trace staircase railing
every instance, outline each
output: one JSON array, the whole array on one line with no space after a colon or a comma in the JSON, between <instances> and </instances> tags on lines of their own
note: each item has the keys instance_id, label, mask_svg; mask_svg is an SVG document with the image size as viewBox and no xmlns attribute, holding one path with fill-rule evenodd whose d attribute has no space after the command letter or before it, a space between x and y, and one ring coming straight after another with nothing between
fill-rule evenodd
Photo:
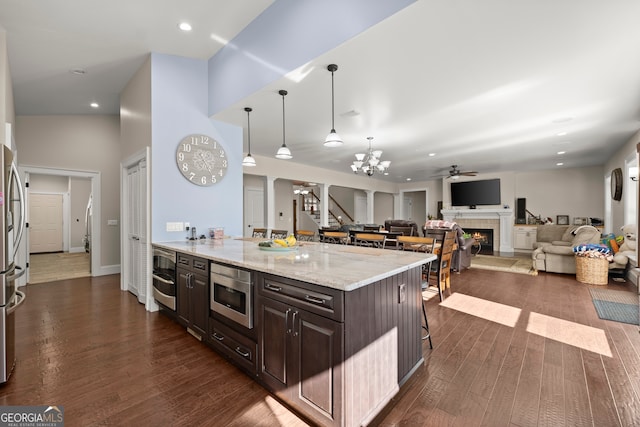
<instances>
[{"instance_id":1,"label":"staircase railing","mask_svg":"<svg viewBox=\"0 0 640 427\"><path fill-rule=\"evenodd\" d=\"M343 225L345 222L343 216L349 219L350 222L354 222L352 216L329 194L329 198L333 203L335 207L339 208L340 212L336 213L333 209L328 209L329 217L329 225L336 224ZM303 210L313 217L319 214L319 208L321 201L319 197L311 190L310 193L303 198Z\"/></svg>"}]
</instances>

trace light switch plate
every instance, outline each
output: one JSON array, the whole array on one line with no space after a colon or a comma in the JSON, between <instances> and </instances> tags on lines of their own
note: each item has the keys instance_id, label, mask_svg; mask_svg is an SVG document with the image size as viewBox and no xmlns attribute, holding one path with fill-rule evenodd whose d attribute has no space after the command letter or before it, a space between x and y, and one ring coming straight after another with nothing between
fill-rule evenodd
<instances>
[{"instance_id":1,"label":"light switch plate","mask_svg":"<svg viewBox=\"0 0 640 427\"><path fill-rule=\"evenodd\" d=\"M116 219L110 219L109 221L108 219L108 224L106 225L113 226L117 226L118 224L118 220Z\"/></svg>"}]
</instances>

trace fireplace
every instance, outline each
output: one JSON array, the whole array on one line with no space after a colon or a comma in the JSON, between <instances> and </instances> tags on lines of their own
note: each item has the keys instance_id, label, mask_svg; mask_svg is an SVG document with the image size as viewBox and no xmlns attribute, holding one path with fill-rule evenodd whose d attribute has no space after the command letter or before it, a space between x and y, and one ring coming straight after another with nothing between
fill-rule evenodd
<instances>
[{"instance_id":1,"label":"fireplace","mask_svg":"<svg viewBox=\"0 0 640 427\"><path fill-rule=\"evenodd\" d=\"M488 255L493 255L494 251L493 243L494 241L494 233L493 229L479 228L465 228L464 231L469 234L475 239L475 243L473 247L473 253L478 253Z\"/></svg>"}]
</instances>

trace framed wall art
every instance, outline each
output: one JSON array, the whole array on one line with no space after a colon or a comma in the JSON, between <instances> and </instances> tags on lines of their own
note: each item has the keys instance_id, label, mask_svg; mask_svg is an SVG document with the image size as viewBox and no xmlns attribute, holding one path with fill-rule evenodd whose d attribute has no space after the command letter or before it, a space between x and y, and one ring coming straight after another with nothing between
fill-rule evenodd
<instances>
[{"instance_id":1,"label":"framed wall art","mask_svg":"<svg viewBox=\"0 0 640 427\"><path fill-rule=\"evenodd\" d=\"M569 225L569 216L567 215L557 215L557 221L556 221L558 225Z\"/></svg>"}]
</instances>

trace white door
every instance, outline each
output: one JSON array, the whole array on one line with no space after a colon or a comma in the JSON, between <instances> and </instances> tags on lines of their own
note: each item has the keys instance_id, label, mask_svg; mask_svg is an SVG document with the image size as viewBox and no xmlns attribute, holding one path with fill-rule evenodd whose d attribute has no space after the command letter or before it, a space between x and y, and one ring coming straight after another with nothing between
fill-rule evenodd
<instances>
[{"instance_id":1,"label":"white door","mask_svg":"<svg viewBox=\"0 0 640 427\"><path fill-rule=\"evenodd\" d=\"M245 199L244 203L245 207L245 216L244 220L245 224L245 228L244 237L251 237L254 228L264 228L264 192L262 189L252 188L245 188Z\"/></svg>"},{"instance_id":2,"label":"white door","mask_svg":"<svg viewBox=\"0 0 640 427\"><path fill-rule=\"evenodd\" d=\"M147 294L146 275L147 250L146 221L147 217L146 208L146 196L147 192L146 173L146 163L144 160L127 169L127 190L128 208L126 216L127 237L127 241L130 263L125 274L127 289L138 297L139 302L145 303Z\"/></svg>"},{"instance_id":3,"label":"white door","mask_svg":"<svg viewBox=\"0 0 640 427\"><path fill-rule=\"evenodd\" d=\"M29 226L30 231L29 236L30 253L59 252L63 251L63 196L60 194L43 194L31 193L29 200L29 209L30 213Z\"/></svg>"}]
</instances>

